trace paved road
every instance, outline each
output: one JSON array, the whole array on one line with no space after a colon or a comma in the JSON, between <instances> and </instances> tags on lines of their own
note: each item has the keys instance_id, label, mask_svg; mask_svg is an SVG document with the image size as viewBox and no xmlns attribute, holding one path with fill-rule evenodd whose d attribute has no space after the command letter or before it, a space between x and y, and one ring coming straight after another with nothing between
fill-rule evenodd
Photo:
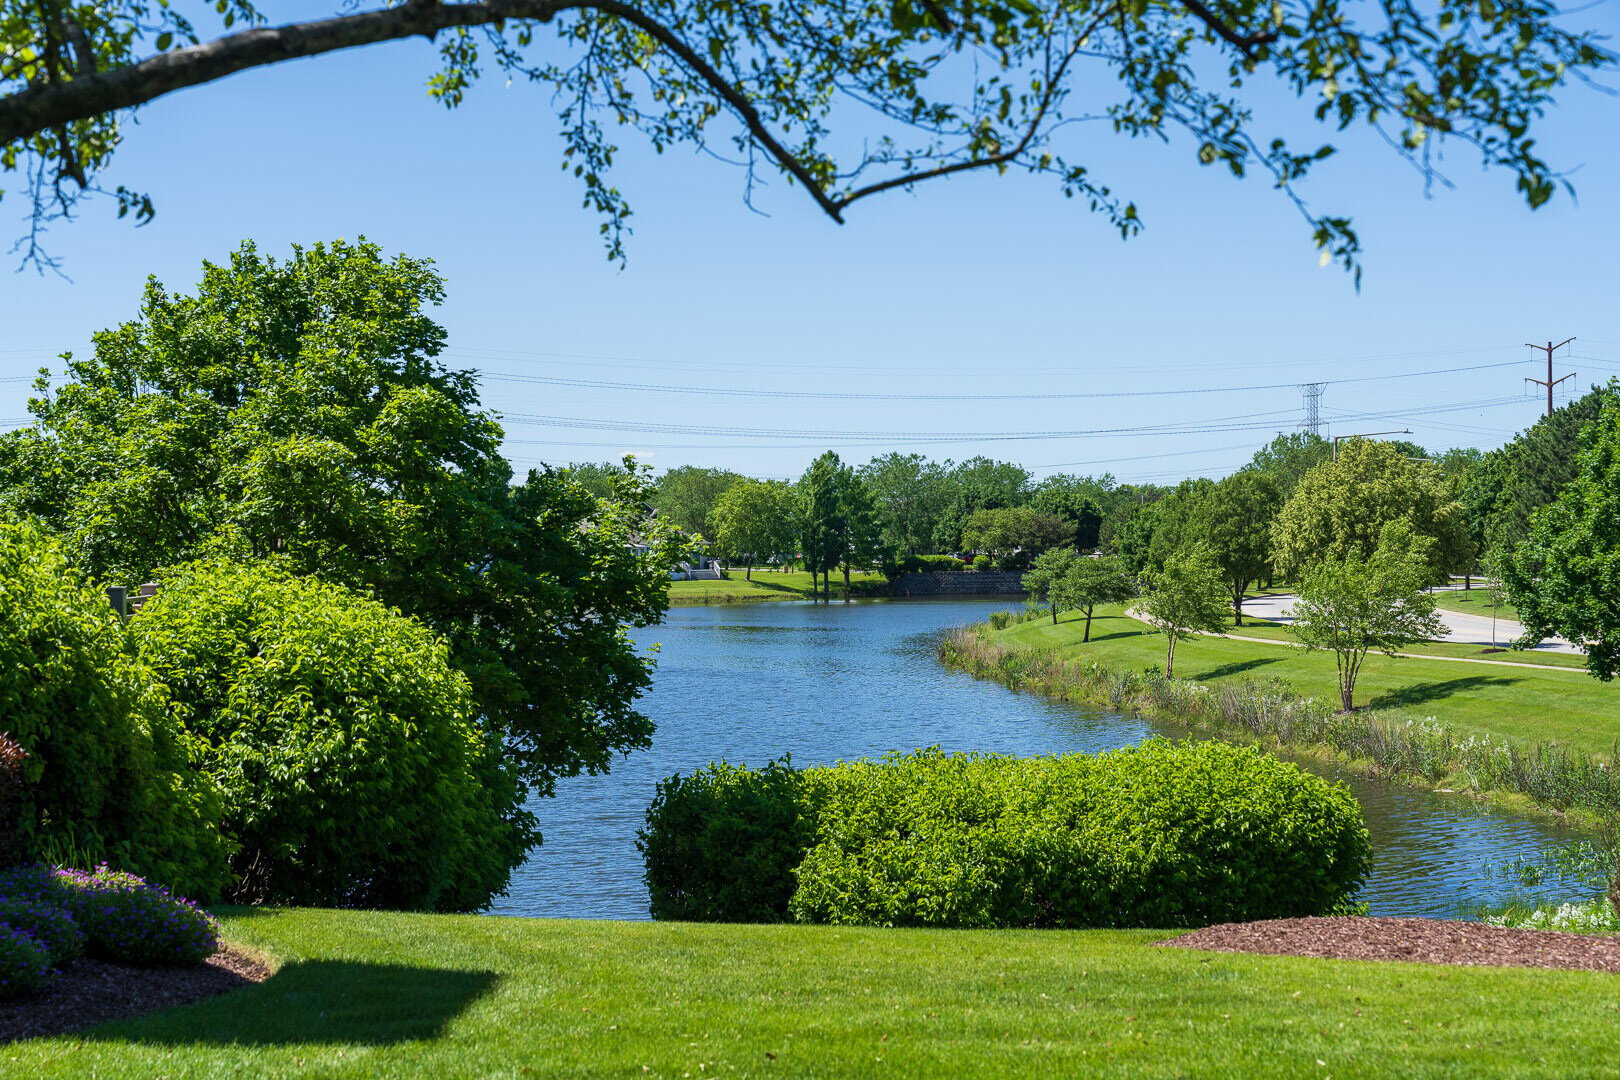
<instances>
[{"instance_id":1,"label":"paved road","mask_svg":"<svg viewBox=\"0 0 1620 1080\"><path fill-rule=\"evenodd\" d=\"M1438 609L1437 613L1448 630L1447 640L1458 643L1488 646L1495 644L1506 646L1524 631L1519 623L1504 618L1496 620L1494 642L1491 617ZM1244 614L1283 623L1290 622L1292 605L1297 598L1291 595L1275 595L1248 599L1244 604ZM1536 651L1579 653L1580 649L1561 638L1550 638L1536 647Z\"/></svg>"}]
</instances>

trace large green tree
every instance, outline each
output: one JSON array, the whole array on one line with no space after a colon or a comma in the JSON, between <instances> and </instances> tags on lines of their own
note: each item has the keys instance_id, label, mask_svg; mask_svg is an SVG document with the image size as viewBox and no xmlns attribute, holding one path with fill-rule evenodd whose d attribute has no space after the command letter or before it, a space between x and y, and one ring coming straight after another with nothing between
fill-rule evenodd
<instances>
[{"instance_id":1,"label":"large green tree","mask_svg":"<svg viewBox=\"0 0 1620 1080\"><path fill-rule=\"evenodd\" d=\"M737 473L722 469L688 465L671 468L658 477L649 501L667 519L690 535L701 535L709 526L714 509L730 487L746 478Z\"/></svg>"},{"instance_id":2,"label":"large green tree","mask_svg":"<svg viewBox=\"0 0 1620 1080\"><path fill-rule=\"evenodd\" d=\"M1074 528L1074 546L1081 550L1092 550L1099 546L1100 531L1115 485L1113 476L1106 474L1100 477L1080 476L1059 473L1046 477L1031 492L1030 504L1035 510L1067 520Z\"/></svg>"},{"instance_id":3,"label":"large green tree","mask_svg":"<svg viewBox=\"0 0 1620 1080\"><path fill-rule=\"evenodd\" d=\"M1463 509L1444 474L1435 463L1412 459L1389 443L1357 438L1341 444L1337 458L1307 471L1278 515L1271 533L1278 570L1285 574L1298 574L1320 559L1371 558L1385 525L1403 521L1415 535L1431 540L1427 557L1432 580L1440 581L1469 560L1470 546Z\"/></svg>"},{"instance_id":4,"label":"large green tree","mask_svg":"<svg viewBox=\"0 0 1620 1080\"><path fill-rule=\"evenodd\" d=\"M1526 536L1502 561L1502 579L1526 630L1525 644L1556 634L1585 647L1589 672L1607 682L1620 672L1620 401L1610 400L1584 434L1575 477L1564 485L1557 500L1530 513Z\"/></svg>"},{"instance_id":5,"label":"large green tree","mask_svg":"<svg viewBox=\"0 0 1620 1080\"><path fill-rule=\"evenodd\" d=\"M966 546L962 533L964 525L977 511L1021 506L1027 503L1031 473L1020 465L979 456L954 464L947 462L943 482L946 498L946 507L935 536L935 543L940 550L957 551Z\"/></svg>"},{"instance_id":6,"label":"large green tree","mask_svg":"<svg viewBox=\"0 0 1620 1080\"><path fill-rule=\"evenodd\" d=\"M1030 507L1008 507L976 511L962 525L962 541L965 549L1004 557L1017 549L1027 557L1061 546L1073 551L1074 526L1067 521L1054 515L1039 512Z\"/></svg>"},{"instance_id":7,"label":"large green tree","mask_svg":"<svg viewBox=\"0 0 1620 1080\"><path fill-rule=\"evenodd\" d=\"M1268 476L1276 483L1285 496L1291 495L1298 482L1308 472L1331 458L1331 443L1313 432L1300 431L1279 434L1269 443L1256 452L1244 469Z\"/></svg>"},{"instance_id":8,"label":"large green tree","mask_svg":"<svg viewBox=\"0 0 1620 1080\"><path fill-rule=\"evenodd\" d=\"M1464 505L1472 538L1477 550L1510 550L1528 533L1532 514L1555 500L1565 485L1575 478L1581 468L1582 433L1599 417L1605 406L1620 399L1620 390L1604 385L1561 407L1536 422L1505 445L1487 453L1477 465L1460 478L1460 498Z\"/></svg>"},{"instance_id":9,"label":"large green tree","mask_svg":"<svg viewBox=\"0 0 1620 1080\"><path fill-rule=\"evenodd\" d=\"M500 451L501 427L479 404L475 377L437 362L446 334L426 313L443 297L443 282L429 262L384 254L365 241L295 250L280 262L245 244L223 265L207 264L195 295L172 293L150 280L136 318L94 336L91 356L68 359L66 381L31 400L34 426L0 436L0 506L38 519L64 539L76 562L105 584L140 582L183 562L209 556L261 558L374 595L441 633L472 688L481 719L504 741L506 754L528 784L545 794L559 775L606 770L614 755L649 744L653 724L634 705L651 678L651 662L631 643L626 628L656 623L667 605L668 536L643 508L647 484L633 469L620 470L612 499L597 498L563 470L535 470L518 484Z\"/></svg>"},{"instance_id":10,"label":"large green tree","mask_svg":"<svg viewBox=\"0 0 1620 1080\"><path fill-rule=\"evenodd\" d=\"M944 482L945 467L919 454L891 452L860 466L857 472L871 493L881 518L883 543L898 554L913 555L932 552L947 509L948 498Z\"/></svg>"},{"instance_id":11,"label":"large green tree","mask_svg":"<svg viewBox=\"0 0 1620 1080\"><path fill-rule=\"evenodd\" d=\"M0 17L0 168L20 171L35 208L33 238L51 215L69 213L82 192L98 190L138 107L166 94L288 60L425 37L436 42L441 63L428 91L446 106L457 107L484 72L539 85L557 114L565 158L604 220L609 249L617 255L629 208L611 174L618 147L610 126L630 127L654 148L735 144L748 170L779 172L837 222L864 197L975 169L1043 173L1129 237L1141 223L1136 205L1091 168L1089 144L1065 133L1073 120L1102 116L1125 137L1180 135L1197 162L1240 176L1257 171L1302 209L1322 259L1356 267L1359 241L1347 218L1306 209L1297 184L1337 147L1310 138L1296 145L1278 133L1298 124L1278 110L1279 92L1327 127L1367 124L1431 180L1447 144L1464 145L1511 178L1531 207L1544 203L1559 186L1559 172L1538 155L1538 121L1565 82L1613 62L1595 34L1566 29L1554 0L1442 0L1419 6L1400 0L1222 0L839 0L818 4L697 0L388 0L335 4L333 16L271 27L251 0L218 0L222 37L163 0L6 0ZM151 218L152 199L122 186L115 193L120 212Z\"/></svg>"},{"instance_id":12,"label":"large green tree","mask_svg":"<svg viewBox=\"0 0 1620 1080\"><path fill-rule=\"evenodd\" d=\"M803 515L800 524L800 551L805 569L811 574L813 586L818 574L822 581L821 593L824 599L830 595L829 574L838 564L844 548L848 524L845 517L847 506L843 493L843 474L847 467L835 452L829 450L817 457L807 469L798 484Z\"/></svg>"},{"instance_id":13,"label":"large green tree","mask_svg":"<svg viewBox=\"0 0 1620 1080\"><path fill-rule=\"evenodd\" d=\"M1241 471L1219 480L1207 492L1198 507L1195 532L1222 573L1230 592L1235 624L1241 626L1243 617L1242 605L1249 585L1267 573L1271 558L1271 526L1283 504L1283 496L1276 482L1265 473Z\"/></svg>"},{"instance_id":14,"label":"large green tree","mask_svg":"<svg viewBox=\"0 0 1620 1080\"><path fill-rule=\"evenodd\" d=\"M745 562L745 577L751 580L752 567L757 563L790 556L799 542L799 524L802 514L798 493L786 482L745 478L731 485L720 497L709 516L710 532L718 549L730 559Z\"/></svg>"}]
</instances>

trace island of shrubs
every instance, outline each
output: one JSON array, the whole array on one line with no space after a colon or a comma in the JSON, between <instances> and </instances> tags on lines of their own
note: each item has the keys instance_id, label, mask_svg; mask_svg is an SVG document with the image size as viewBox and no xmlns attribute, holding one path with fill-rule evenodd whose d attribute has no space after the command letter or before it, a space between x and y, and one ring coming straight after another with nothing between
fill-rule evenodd
<instances>
[{"instance_id":1,"label":"island of shrubs","mask_svg":"<svg viewBox=\"0 0 1620 1080\"><path fill-rule=\"evenodd\" d=\"M17 997L38 989L53 973L85 955L116 962L144 965L184 965L200 963L215 951L219 944L218 927L213 917L193 903L139 877L102 866L88 872L37 864L0 871L0 999Z\"/></svg>"},{"instance_id":2,"label":"island of shrubs","mask_svg":"<svg viewBox=\"0 0 1620 1080\"><path fill-rule=\"evenodd\" d=\"M926 751L799 770L785 760L756 769L719 763L660 783L640 839L655 919L957 927L1198 927L1222 922L1351 913L1370 864L1368 834L1360 807L1348 790L1257 750L1222 743L1154 741L1109 753L1028 758Z\"/></svg>"}]
</instances>

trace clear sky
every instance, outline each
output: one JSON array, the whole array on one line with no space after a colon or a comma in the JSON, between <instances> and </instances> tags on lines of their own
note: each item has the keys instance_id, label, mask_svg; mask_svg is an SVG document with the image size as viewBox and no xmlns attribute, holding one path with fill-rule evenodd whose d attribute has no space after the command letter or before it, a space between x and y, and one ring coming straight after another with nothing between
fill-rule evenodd
<instances>
[{"instance_id":1,"label":"clear sky","mask_svg":"<svg viewBox=\"0 0 1620 1080\"><path fill-rule=\"evenodd\" d=\"M426 42L408 42L256 71L163 99L141 112L111 180L154 192L159 217L138 230L97 206L50 238L72 280L0 269L0 380L23 376L134 313L146 274L188 291L205 259L220 260L244 238L277 255L294 243L363 235L391 250L434 259L448 280L449 362L486 372L485 402L516 417L565 419L507 423L509 455L520 465L640 455L653 465L710 464L762 476L794 477L827 445L856 462L893 448L958 459L982 453L1046 472L1110 472L1127 481L1224 474L1302 416L1297 383L1327 381L1322 410L1334 434L1408 427L1426 447L1494 446L1534 420L1540 406L1522 379L1545 371L1523 342L1579 338L1557 370L1580 372L1579 388L1620 373L1620 98L1575 85L1545 123L1539 147L1571 176L1580 197L1527 211L1506 174L1483 174L1463 146L1452 147L1446 169L1457 187L1426 195L1420 177L1369 136L1352 136L1303 190L1317 208L1354 216L1366 250L1363 290L1336 268L1320 269L1303 220L1261 179L1240 182L1196 164L1190 143L1125 142L1099 126L1071 129L1069 150L1139 205L1148 227L1129 243L1041 177L972 175L858 203L840 227L779 181L744 206L742 173L708 156L646 153L629 133L617 180L636 211L627 268L607 262L575 181L560 170L560 142L545 90L491 79L456 113L430 102L422 88L434 62ZM693 394L689 389L894 395L1047 395L990 402ZM1605 0L1576 16L1586 25L1620 31L1620 2ZM0 418L22 416L26 381L0 381ZM8 194L0 215L18 235L23 202ZM656 386L658 390L532 382L536 378ZM269 5L276 19L308 12L306 5Z\"/></svg>"}]
</instances>

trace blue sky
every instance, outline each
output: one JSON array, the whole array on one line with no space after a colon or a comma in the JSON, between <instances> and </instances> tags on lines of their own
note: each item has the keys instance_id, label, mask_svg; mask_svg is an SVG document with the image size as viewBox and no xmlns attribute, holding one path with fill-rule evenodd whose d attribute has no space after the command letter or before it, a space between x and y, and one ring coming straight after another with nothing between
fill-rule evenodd
<instances>
[{"instance_id":1,"label":"blue sky","mask_svg":"<svg viewBox=\"0 0 1620 1080\"><path fill-rule=\"evenodd\" d=\"M1539 415L1522 379L1540 372L1524 342L1579 338L1558 371L1578 370L1580 387L1620 373L1620 315L1614 267L1620 227L1620 99L1575 86L1545 123L1539 145L1550 160L1572 171L1579 197L1528 212L1505 174L1484 174L1463 147L1452 148L1446 168L1457 188L1426 195L1419 177L1370 137L1353 135L1303 190L1317 208L1353 214L1367 250L1361 293L1339 269L1321 269L1301 218L1261 180L1239 182L1195 164L1192 145L1126 142L1095 126L1073 131L1070 149L1140 206L1148 228L1129 243L1040 177L975 175L865 201L838 227L780 182L744 206L742 174L715 159L680 151L655 157L628 140L616 179L636 210L626 269L608 262L574 180L560 170L560 142L544 90L490 80L456 113L430 102L422 88L434 62L426 42L410 42L257 71L161 100L140 113L112 180L152 190L160 206L155 223L136 230L97 206L51 236L72 280L0 270L0 379L24 375L133 313L146 274L189 290L204 259L220 259L247 237L276 254L292 243L364 235L389 249L437 260L450 292L438 316L450 332L449 362L486 372L485 400L493 409L563 422L508 423L508 453L518 465L639 455L657 467L700 463L766 476L794 476L826 445L854 462L894 448L959 459L982 453L1048 472L1112 472L1125 481L1226 473L1301 416L1298 382L1328 381L1322 404L1333 433L1409 427L1425 446L1495 446ZM688 389L895 395L1050 395L997 401L917 401L693 394ZM615 430L624 423L765 431L884 433L852 438ZM0 381L0 418L21 416L27 384ZM1589 25L1620 30L1620 5L1610 0L1579 15ZM1376 413L1508 399L1504 402L1382 421ZM533 382L537 378L661 387L639 390ZM8 196L0 215L16 235L23 204ZM1477 370L1381 381L1376 377L1456 368ZM1030 432L1119 432L1027 438Z\"/></svg>"}]
</instances>

